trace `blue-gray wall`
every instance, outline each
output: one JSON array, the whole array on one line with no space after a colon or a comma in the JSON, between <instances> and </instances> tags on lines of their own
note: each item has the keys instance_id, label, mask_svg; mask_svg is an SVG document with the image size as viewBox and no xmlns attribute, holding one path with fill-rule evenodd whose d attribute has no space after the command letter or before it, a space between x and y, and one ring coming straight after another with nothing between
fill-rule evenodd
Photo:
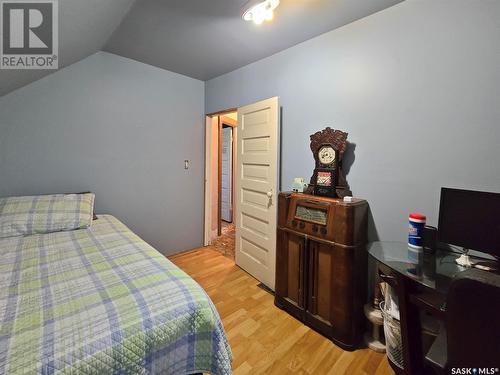
<instances>
[{"instance_id":1,"label":"blue-gray wall","mask_svg":"<svg viewBox=\"0 0 500 375\"><path fill-rule=\"evenodd\" d=\"M355 195L369 200L373 215L372 235L387 240L405 239L407 212L416 210L428 213L430 223L436 224L440 186L451 186L500 192L500 68L498 41L500 37L500 0L407 0L400 4L206 83L205 88L205 111L210 112L239 106L277 95L283 107L283 187L287 189L294 176L310 177L313 165L308 143L308 135L328 125L349 131L349 140L355 144L354 159L348 178ZM166 254L198 246L202 243L203 223L203 169L204 83L199 81L107 53L101 52L8 95L0 98L0 196L91 190L97 193L97 212L116 215L147 241ZM191 159L191 170L183 170L183 159Z\"/></svg>"},{"instance_id":2,"label":"blue-gray wall","mask_svg":"<svg viewBox=\"0 0 500 375\"><path fill-rule=\"evenodd\" d=\"M371 227L371 236L387 240L404 240L407 232L407 213L413 210L426 213L431 224L437 225L440 186L449 186L500 192L500 49L500 0L408 0L390 8L318 37L206 83L206 113L236 107L274 96L279 96L283 111L282 176L284 189L289 188L293 177L302 176L308 180L313 170L313 160L309 148L309 135L327 126L349 131L349 141L355 144L354 159L348 178L354 195L369 200L376 228Z\"/></svg>"},{"instance_id":3,"label":"blue-gray wall","mask_svg":"<svg viewBox=\"0 0 500 375\"><path fill-rule=\"evenodd\" d=\"M143 238L165 254L196 247L202 244L203 227L204 123L204 86L203 82L111 54L100 52L10 94L0 98L0 196L93 190L96 194L96 208L98 213L111 213L124 222ZM191 159L191 168L184 171L184 159Z\"/></svg>"}]
</instances>

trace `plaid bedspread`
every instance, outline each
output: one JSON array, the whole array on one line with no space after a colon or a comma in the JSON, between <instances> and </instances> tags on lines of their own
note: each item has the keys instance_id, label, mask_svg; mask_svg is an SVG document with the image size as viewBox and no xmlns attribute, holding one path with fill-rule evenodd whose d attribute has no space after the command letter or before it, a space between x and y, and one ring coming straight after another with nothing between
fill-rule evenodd
<instances>
[{"instance_id":1,"label":"plaid bedspread","mask_svg":"<svg viewBox=\"0 0 500 375\"><path fill-rule=\"evenodd\" d=\"M192 279L128 229L114 217L103 215L88 229L29 236L0 239L0 374L190 374L198 372L231 374L231 352L217 311L203 289Z\"/></svg>"}]
</instances>

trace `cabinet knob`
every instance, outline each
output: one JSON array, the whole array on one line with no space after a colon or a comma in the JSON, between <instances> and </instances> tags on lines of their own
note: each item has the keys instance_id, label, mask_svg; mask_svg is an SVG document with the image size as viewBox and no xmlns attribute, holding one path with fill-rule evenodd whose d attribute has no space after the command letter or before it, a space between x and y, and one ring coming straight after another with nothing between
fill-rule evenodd
<instances>
[{"instance_id":1,"label":"cabinet knob","mask_svg":"<svg viewBox=\"0 0 500 375\"><path fill-rule=\"evenodd\" d=\"M300 222L299 226L301 229L305 228L305 223L304 222Z\"/></svg>"},{"instance_id":2,"label":"cabinet knob","mask_svg":"<svg viewBox=\"0 0 500 375\"><path fill-rule=\"evenodd\" d=\"M326 235L327 231L327 229L323 227L320 229L320 231L322 235Z\"/></svg>"}]
</instances>

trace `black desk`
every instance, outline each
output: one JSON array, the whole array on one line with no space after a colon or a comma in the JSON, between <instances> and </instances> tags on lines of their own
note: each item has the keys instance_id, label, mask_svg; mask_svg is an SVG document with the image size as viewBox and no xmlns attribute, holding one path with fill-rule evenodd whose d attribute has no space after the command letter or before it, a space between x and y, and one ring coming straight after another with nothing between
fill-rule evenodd
<instances>
[{"instance_id":1,"label":"black desk","mask_svg":"<svg viewBox=\"0 0 500 375\"><path fill-rule=\"evenodd\" d=\"M368 245L368 253L377 261L379 276L393 287L398 294L403 352L404 371L400 369L389 361L396 372L406 374L424 374L424 354L422 350L420 316L419 310L424 309L440 319L444 319L446 311L445 306L446 295L451 282L455 275L467 269L455 263L455 259L459 257L459 254L439 250L434 254L420 253L410 249L406 243L396 242L374 242Z\"/></svg>"}]
</instances>

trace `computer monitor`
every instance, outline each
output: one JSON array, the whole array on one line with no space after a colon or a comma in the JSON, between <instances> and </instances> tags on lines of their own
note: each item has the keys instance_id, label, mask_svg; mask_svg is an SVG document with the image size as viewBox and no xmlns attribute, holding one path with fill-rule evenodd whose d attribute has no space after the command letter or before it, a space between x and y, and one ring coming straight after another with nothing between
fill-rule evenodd
<instances>
[{"instance_id":1,"label":"computer monitor","mask_svg":"<svg viewBox=\"0 0 500 375\"><path fill-rule=\"evenodd\" d=\"M442 188L441 193L439 214L438 235L440 242L456 245L465 249L474 250L490 254L496 257L500 257L500 194L494 193L465 190L446 188Z\"/></svg>"}]
</instances>

